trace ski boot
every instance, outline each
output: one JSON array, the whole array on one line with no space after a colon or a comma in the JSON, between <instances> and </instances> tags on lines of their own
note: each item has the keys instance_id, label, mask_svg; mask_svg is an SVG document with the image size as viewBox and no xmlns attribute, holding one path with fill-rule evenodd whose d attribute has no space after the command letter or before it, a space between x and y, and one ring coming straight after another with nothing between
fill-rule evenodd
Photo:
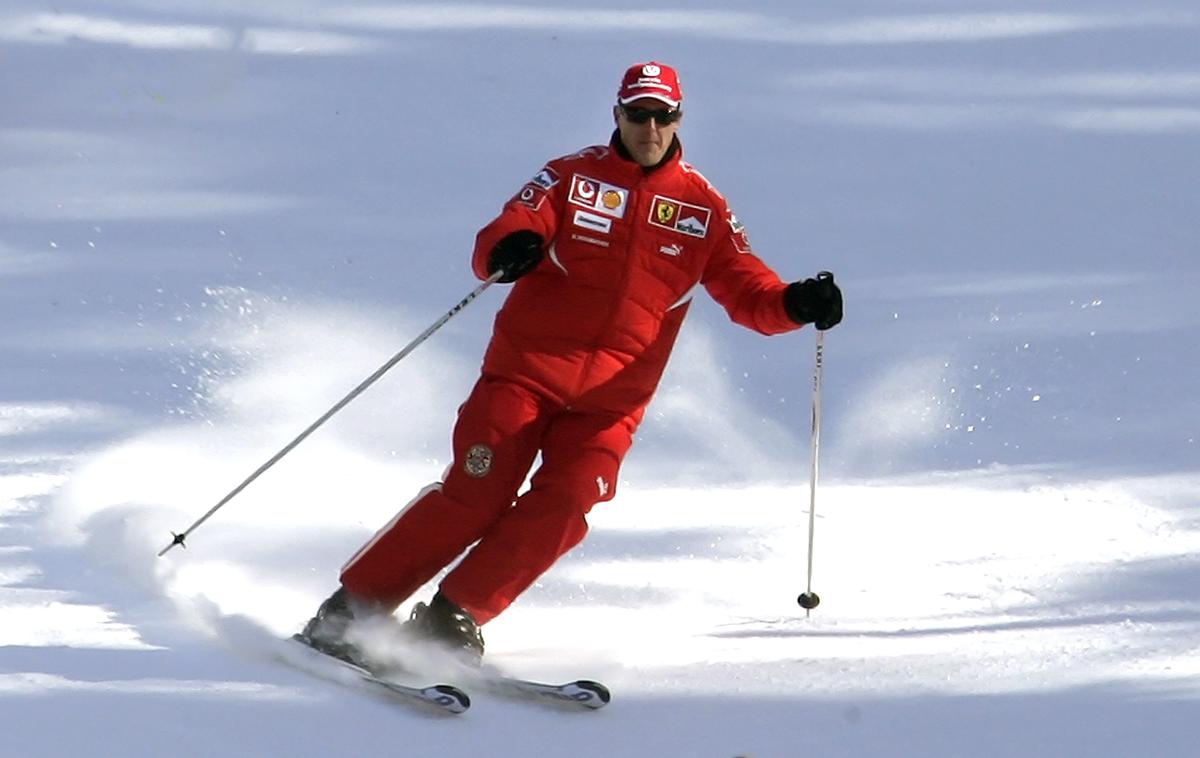
<instances>
[{"instance_id":1,"label":"ski boot","mask_svg":"<svg viewBox=\"0 0 1200 758\"><path fill-rule=\"evenodd\" d=\"M354 598L344 587L340 588L322 603L313 618L309 620L302 631L293 637L298 640L323 653L362 668L370 670L373 665L361 647L348 638L348 631L353 623L373 614L369 605Z\"/></svg>"},{"instance_id":2,"label":"ski boot","mask_svg":"<svg viewBox=\"0 0 1200 758\"><path fill-rule=\"evenodd\" d=\"M432 642L445 649L462 662L474 667L482 665L485 644L480 630L469 612L453 603L439 591L428 604L418 602L413 609L409 620L404 626L414 639Z\"/></svg>"}]
</instances>

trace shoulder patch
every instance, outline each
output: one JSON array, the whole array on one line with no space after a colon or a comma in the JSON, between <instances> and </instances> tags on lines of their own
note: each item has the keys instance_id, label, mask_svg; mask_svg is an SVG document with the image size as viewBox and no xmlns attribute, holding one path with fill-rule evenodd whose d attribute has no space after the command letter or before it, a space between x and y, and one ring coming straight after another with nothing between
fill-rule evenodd
<instances>
[{"instance_id":1,"label":"shoulder patch","mask_svg":"<svg viewBox=\"0 0 1200 758\"><path fill-rule=\"evenodd\" d=\"M549 166L545 166L526 183L509 202L517 202L538 211L546 198L546 194L559 182L559 177L556 171Z\"/></svg>"},{"instance_id":2,"label":"shoulder patch","mask_svg":"<svg viewBox=\"0 0 1200 758\"><path fill-rule=\"evenodd\" d=\"M538 185L531 182L525 185L510 201L522 204L536 211L541 207L546 198L546 191Z\"/></svg>"},{"instance_id":3,"label":"shoulder patch","mask_svg":"<svg viewBox=\"0 0 1200 758\"><path fill-rule=\"evenodd\" d=\"M731 237L734 247L739 253L748 254L753 253L744 226L733 212L729 209L727 220L731 228Z\"/></svg>"},{"instance_id":4,"label":"shoulder patch","mask_svg":"<svg viewBox=\"0 0 1200 758\"><path fill-rule=\"evenodd\" d=\"M544 190L548 190L554 187L558 182L559 178L556 172L548 166L541 169L530 181L529 183L537 186Z\"/></svg>"}]
</instances>

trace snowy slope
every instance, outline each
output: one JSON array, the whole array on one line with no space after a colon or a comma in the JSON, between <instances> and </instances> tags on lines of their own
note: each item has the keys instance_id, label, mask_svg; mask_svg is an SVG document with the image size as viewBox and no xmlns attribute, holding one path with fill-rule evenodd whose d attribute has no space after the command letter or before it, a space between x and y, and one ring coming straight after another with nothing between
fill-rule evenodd
<instances>
[{"instance_id":1,"label":"snowy slope","mask_svg":"<svg viewBox=\"0 0 1200 758\"><path fill-rule=\"evenodd\" d=\"M1200 677L1199 356L1196 348L1200 150L1200 13L1190 2L937 3L663 2L650 9L572 4L67 1L9 0L0 13L0 536L0 756L527 755L561 744L584 756L1192 756ZM475 231L545 159L608 138L610 101L621 69L651 56L679 66L687 93L686 154L731 200L760 254L789 279L832 268L847 293L848 320L828 335L814 583L824 602L807 618L793 600L804 587L812 333L765 339L736 328L701 295L622 477L618 499L593 512L593 535L486 631L493 662L542 679L601 678L616 699L601 713L566 713L482 696L463 718L435 719L307 676L274 660L278 638L297 629L331 588L343 559L445 466L453 412L472 383L503 288L497 286L197 532L186 551L154 554L251 471L474 286L465 262Z\"/></svg>"}]
</instances>

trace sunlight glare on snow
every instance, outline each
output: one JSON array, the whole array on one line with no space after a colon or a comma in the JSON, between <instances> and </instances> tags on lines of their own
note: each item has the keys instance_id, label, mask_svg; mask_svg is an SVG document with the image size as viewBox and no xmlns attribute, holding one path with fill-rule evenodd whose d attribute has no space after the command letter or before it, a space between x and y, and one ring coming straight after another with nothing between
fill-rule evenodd
<instances>
[{"instance_id":1,"label":"sunlight glare on snow","mask_svg":"<svg viewBox=\"0 0 1200 758\"><path fill-rule=\"evenodd\" d=\"M611 559L570 566L569 581L597 587L597 598L616 598L616 607L576 610L594 645L619 650L624 665L649 668L810 659L854 667L867 657L876 662L866 686L873 691L911 691L928 685L928 672L944 672L944 686L962 692L1018 691L1037 681L1043 686L1080 686L1107 678L1133 675L1130 651L1151 654L1156 641L1144 626L1112 624L1126 612L1110 605L1074 606L1068 599L1091 590L1104 597L1097 568L1128 560L1171 560L1200 551L1200 536L1191 531L1166 531L1174 516L1131 497L1119 482L1012 490L984 478L960 484L834 486L823 490L824 511L817 524L815 584L824 601L807 621L793 600L804 585L805 534L797 490L754 489L736 492L673 490L628 494L621 508L597 518L597 541L637 532L658 533L656 558ZM672 550L669 523L685 501L689 520L723 531L732 518L744 519L734 541L712 554L680 555ZM1050 659L1012 656L1020 648L1058 651ZM973 647L947 646L947 636L990 641ZM664 599L640 604L633 599L649 586ZM623 587L621 593L598 593L601 587ZM655 624L648 615L659 613L665 623ZM806 691L823 687L813 682L802 685Z\"/></svg>"},{"instance_id":2,"label":"sunlight glare on snow","mask_svg":"<svg viewBox=\"0 0 1200 758\"><path fill-rule=\"evenodd\" d=\"M0 627L0 646L61 647L138 650L157 649L142 640L136 629L118 620L113 613L97 606L70 602L68 593L40 590L22 590L9 588L0 594L0 613L5 621Z\"/></svg>"},{"instance_id":3,"label":"sunlight glare on snow","mask_svg":"<svg viewBox=\"0 0 1200 758\"><path fill-rule=\"evenodd\" d=\"M100 680L94 681L73 679L53 674L26 672L0 674L0 696L29 696L48 695L58 692L98 692L110 695L131 694L145 694L159 696L173 695L194 697L227 698L262 701L307 699L311 697L294 688L255 682L167 679Z\"/></svg>"}]
</instances>

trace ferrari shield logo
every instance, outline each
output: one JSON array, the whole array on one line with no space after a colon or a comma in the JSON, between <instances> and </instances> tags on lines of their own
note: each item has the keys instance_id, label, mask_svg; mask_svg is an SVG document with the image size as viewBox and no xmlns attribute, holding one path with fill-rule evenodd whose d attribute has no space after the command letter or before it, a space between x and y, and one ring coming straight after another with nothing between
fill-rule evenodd
<instances>
[{"instance_id":1,"label":"ferrari shield logo","mask_svg":"<svg viewBox=\"0 0 1200 758\"><path fill-rule=\"evenodd\" d=\"M702 238L706 236L711 215L711 209L660 195L656 195L653 200L649 216L647 220L650 224L668 229L693 237Z\"/></svg>"}]
</instances>

